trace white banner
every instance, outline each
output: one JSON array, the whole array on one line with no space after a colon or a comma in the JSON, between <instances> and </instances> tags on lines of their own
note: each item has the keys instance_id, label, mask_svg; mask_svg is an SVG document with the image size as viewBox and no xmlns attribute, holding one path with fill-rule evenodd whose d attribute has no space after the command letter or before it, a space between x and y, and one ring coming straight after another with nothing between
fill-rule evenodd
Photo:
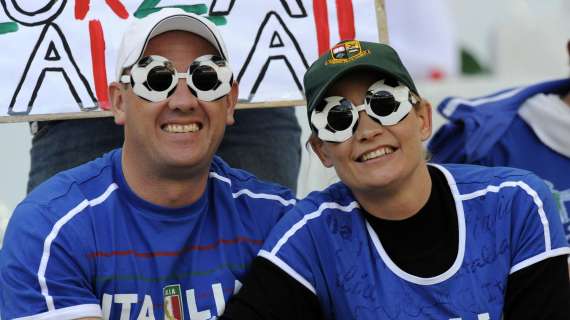
<instances>
[{"instance_id":1,"label":"white banner","mask_svg":"<svg viewBox=\"0 0 570 320\"><path fill-rule=\"evenodd\" d=\"M132 19L139 19L162 8L175 6L208 17L219 26L228 48L232 67L240 86L240 102L251 103L302 99L302 77L308 66L322 52L340 40L352 38L375 41L379 39L374 0L223 0L201 1L161 0L0 0L2 7L0 14L0 47L2 51L0 62L0 117L46 115L62 114L104 110L109 108L107 84L113 81L117 49L124 29Z\"/></svg>"}]
</instances>

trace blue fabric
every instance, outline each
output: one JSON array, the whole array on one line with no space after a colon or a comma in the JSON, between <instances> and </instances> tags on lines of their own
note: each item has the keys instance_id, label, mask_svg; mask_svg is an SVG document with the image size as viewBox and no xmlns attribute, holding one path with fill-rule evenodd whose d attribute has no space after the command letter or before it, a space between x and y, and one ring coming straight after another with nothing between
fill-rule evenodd
<instances>
[{"instance_id":1,"label":"blue fabric","mask_svg":"<svg viewBox=\"0 0 570 320\"><path fill-rule=\"evenodd\" d=\"M274 263L317 295L327 319L501 319L507 280L511 273L550 257L568 254L570 250L567 246L552 196L542 180L527 171L508 168L490 168L466 165L447 165L440 168L445 174L456 203L459 231L458 253L454 265L443 274L430 278L415 277L398 268L385 252L374 230L369 226L349 189L341 181L322 191L312 193L285 216L271 233L259 255ZM541 223L541 214L548 223Z\"/></svg>"},{"instance_id":2,"label":"blue fabric","mask_svg":"<svg viewBox=\"0 0 570 320\"><path fill-rule=\"evenodd\" d=\"M181 305L186 319L204 319L217 316L228 298L239 286L247 268L271 229L284 212L295 202L291 191L278 185L261 182L244 171L231 168L218 157L214 158L205 194L191 206L173 209L157 206L138 197L126 184L121 168L121 150L117 149L96 160L56 175L35 189L16 209L9 223L4 241L0 274L0 309L4 319L41 314L43 319L78 318L92 316L87 309L101 306L104 315L114 319L135 319L152 315L161 320L167 303L171 308Z\"/></svg>"},{"instance_id":3,"label":"blue fabric","mask_svg":"<svg viewBox=\"0 0 570 320\"><path fill-rule=\"evenodd\" d=\"M233 167L249 171L261 179L285 185L295 192L301 158L300 128L293 107L246 110L237 110L235 114L236 124L226 127L226 133L217 153L221 157ZM37 132L32 139L31 158L31 165L28 183L28 192L47 179L57 173L94 159L111 150L122 146L124 137L123 127L115 125L112 118L91 119L39 122Z\"/></svg>"},{"instance_id":4,"label":"blue fabric","mask_svg":"<svg viewBox=\"0 0 570 320\"><path fill-rule=\"evenodd\" d=\"M545 180L555 198L567 238L570 244L570 159L546 146L541 142L532 129L517 113L522 104L528 99L539 93L566 94L570 89L570 79L544 82L529 86L507 90L484 97L466 100L455 98L447 98L438 107L438 111L450 121L440 128L429 143L428 147L432 155L432 161L436 163L466 163L490 166L509 166L532 171Z\"/></svg>"}]
</instances>

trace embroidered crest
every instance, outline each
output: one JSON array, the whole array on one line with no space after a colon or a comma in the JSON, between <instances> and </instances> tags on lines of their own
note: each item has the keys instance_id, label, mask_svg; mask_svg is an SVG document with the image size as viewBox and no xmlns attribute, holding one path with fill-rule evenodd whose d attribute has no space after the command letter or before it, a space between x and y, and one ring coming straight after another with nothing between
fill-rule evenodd
<instances>
[{"instance_id":1,"label":"embroidered crest","mask_svg":"<svg viewBox=\"0 0 570 320\"><path fill-rule=\"evenodd\" d=\"M182 303L181 288L179 283L175 285L170 285L163 288L164 316L164 320L184 320L184 315Z\"/></svg>"},{"instance_id":2,"label":"embroidered crest","mask_svg":"<svg viewBox=\"0 0 570 320\"><path fill-rule=\"evenodd\" d=\"M370 50L363 50L359 41L357 40L352 40L350 41L345 41L338 44L330 50L330 56L327 60L326 64L336 64L347 63L367 55L370 54Z\"/></svg>"}]
</instances>

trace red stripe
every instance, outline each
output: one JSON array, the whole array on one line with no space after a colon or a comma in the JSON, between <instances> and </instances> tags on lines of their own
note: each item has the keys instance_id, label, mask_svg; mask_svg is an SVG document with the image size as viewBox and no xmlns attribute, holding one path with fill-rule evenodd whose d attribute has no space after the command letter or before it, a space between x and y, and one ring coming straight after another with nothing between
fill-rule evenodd
<instances>
[{"instance_id":1,"label":"red stripe","mask_svg":"<svg viewBox=\"0 0 570 320\"><path fill-rule=\"evenodd\" d=\"M336 0L337 14L338 23L339 27L339 32L340 40L355 40L355 35L354 12L353 7L352 0Z\"/></svg>"},{"instance_id":2,"label":"red stripe","mask_svg":"<svg viewBox=\"0 0 570 320\"><path fill-rule=\"evenodd\" d=\"M171 298L173 313L174 318L178 320L178 319L182 319L181 312L179 296L172 296Z\"/></svg>"},{"instance_id":3,"label":"red stripe","mask_svg":"<svg viewBox=\"0 0 570 320\"><path fill-rule=\"evenodd\" d=\"M100 108L106 110L110 110L110 106L107 83L105 52L105 41L102 27L100 21L96 20L91 20L89 23L89 27L91 46L91 51L93 74L97 99L99 103Z\"/></svg>"},{"instance_id":4,"label":"red stripe","mask_svg":"<svg viewBox=\"0 0 570 320\"><path fill-rule=\"evenodd\" d=\"M256 245L260 245L264 242L262 240L252 239L243 237L239 237L234 239L221 239L212 244L206 245L198 245L188 246L178 251L170 251L148 252L137 252L133 250L126 250L106 252L95 252L87 254L88 258L99 257L124 256L131 255L142 258L150 258L168 256L178 256L185 253L195 251L205 251L214 249L221 244L228 245L242 243L251 243Z\"/></svg>"},{"instance_id":5,"label":"red stripe","mask_svg":"<svg viewBox=\"0 0 570 320\"><path fill-rule=\"evenodd\" d=\"M129 16L129 14L127 10L124 5L119 1L121 0L106 0L106 3L109 5L116 15L123 19L127 19Z\"/></svg>"},{"instance_id":6,"label":"red stripe","mask_svg":"<svg viewBox=\"0 0 570 320\"><path fill-rule=\"evenodd\" d=\"M318 52L319 56L326 52L330 47L330 34L328 18L328 11L327 4L326 0L313 0L313 6L314 16L317 38L318 48Z\"/></svg>"},{"instance_id":7,"label":"red stripe","mask_svg":"<svg viewBox=\"0 0 570 320\"><path fill-rule=\"evenodd\" d=\"M76 0L75 3L75 18L78 20L83 20L87 14L89 10L89 8L90 0Z\"/></svg>"}]
</instances>

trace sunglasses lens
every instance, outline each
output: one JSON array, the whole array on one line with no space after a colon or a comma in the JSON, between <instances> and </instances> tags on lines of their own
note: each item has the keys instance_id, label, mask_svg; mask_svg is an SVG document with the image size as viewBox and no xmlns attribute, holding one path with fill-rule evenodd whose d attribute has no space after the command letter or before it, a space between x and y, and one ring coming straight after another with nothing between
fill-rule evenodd
<instances>
[{"instance_id":1,"label":"sunglasses lens","mask_svg":"<svg viewBox=\"0 0 570 320\"><path fill-rule=\"evenodd\" d=\"M172 71L165 67L158 66L151 69L148 74L147 79L147 83L149 87L153 90L161 92L166 90L172 85L173 75Z\"/></svg>"},{"instance_id":2,"label":"sunglasses lens","mask_svg":"<svg viewBox=\"0 0 570 320\"><path fill-rule=\"evenodd\" d=\"M375 114L379 116L384 117L389 115L397 110L400 103L396 101L394 96L390 93L386 91L378 91L371 94L366 98L370 107Z\"/></svg>"},{"instance_id":3,"label":"sunglasses lens","mask_svg":"<svg viewBox=\"0 0 570 320\"><path fill-rule=\"evenodd\" d=\"M348 129L352 123L353 118L351 110L352 106L348 100L342 99L339 104L331 108L327 116L327 122L330 127L336 131L342 131Z\"/></svg>"},{"instance_id":4,"label":"sunglasses lens","mask_svg":"<svg viewBox=\"0 0 570 320\"><path fill-rule=\"evenodd\" d=\"M200 65L192 74L192 81L198 90L206 91L214 89L219 84L217 72L211 66L205 65Z\"/></svg>"}]
</instances>

